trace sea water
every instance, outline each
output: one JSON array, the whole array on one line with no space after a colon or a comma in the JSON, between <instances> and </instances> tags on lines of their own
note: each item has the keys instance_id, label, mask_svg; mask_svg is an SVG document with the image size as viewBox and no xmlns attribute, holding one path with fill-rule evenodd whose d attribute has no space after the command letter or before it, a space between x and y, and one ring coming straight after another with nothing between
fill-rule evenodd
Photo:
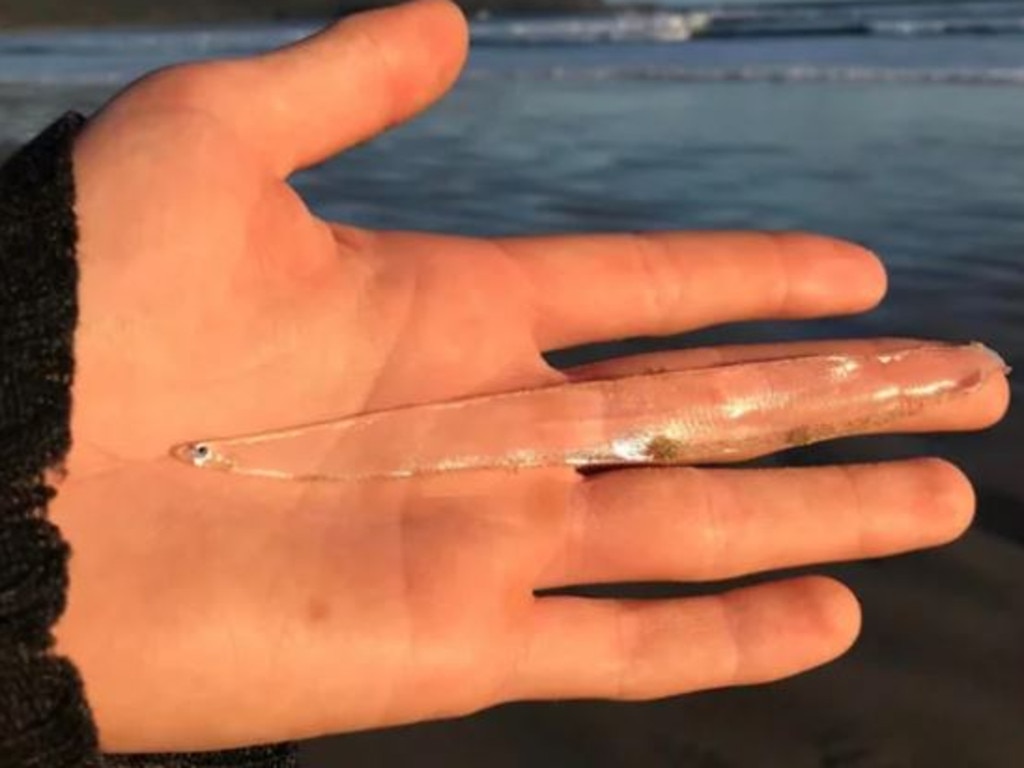
<instances>
[{"instance_id":1,"label":"sea water","mask_svg":"<svg viewBox=\"0 0 1024 768\"><path fill-rule=\"evenodd\" d=\"M1024 5L1004 2L818 7L799 16L771 10L698 16L691 11L576 17L477 20L470 64L455 92L428 115L334 161L296 176L296 186L319 214L362 225L482 234L670 229L804 229L847 237L875 248L889 266L892 292L881 309L863 317L808 323L751 324L667 340L643 340L591 349L565 360L684 344L838 336L901 335L984 341L1024 368L1024 33ZM240 55L297 40L318 27L313 23L195 28L12 32L0 34L0 148L23 141L66 108L91 109L142 72L186 59ZM955 458L989 493L1024 500L1019 446L1024 444L1024 418L1012 414L1002 427L986 435L853 441L818 458L872 459L930 452Z\"/></svg>"}]
</instances>

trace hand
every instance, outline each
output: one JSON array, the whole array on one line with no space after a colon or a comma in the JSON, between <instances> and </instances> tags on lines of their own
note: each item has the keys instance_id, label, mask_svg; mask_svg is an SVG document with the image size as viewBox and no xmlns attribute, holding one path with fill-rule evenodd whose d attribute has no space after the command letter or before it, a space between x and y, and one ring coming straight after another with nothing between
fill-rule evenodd
<instances>
[{"instance_id":1,"label":"hand","mask_svg":"<svg viewBox=\"0 0 1024 768\"><path fill-rule=\"evenodd\" d=\"M675 469L621 471L586 479L569 470L455 474L397 482L298 484L202 472L168 459L169 446L195 438L246 433L401 405L549 384L596 373L553 370L540 353L583 342L671 333L739 319L812 317L862 311L880 301L886 281L878 260L858 247L811 235L681 234L486 240L362 230L316 219L287 183L289 174L370 137L430 104L452 84L466 55L466 27L452 4L429 0L352 18L290 48L255 58L183 66L156 73L131 87L92 120L75 149L82 275L72 453L52 513L73 547L68 610L57 627L58 649L80 666L106 751L185 751L231 747L464 714L508 700L589 697L636 699L773 680L825 663L849 647L858 632L859 608L845 587L821 578L795 579L704 598L639 602L534 596L543 587L638 580L708 580L788 566L893 554L951 541L972 518L972 490L956 469L937 461L840 468L759 471ZM999 419L1007 404L1006 382L998 376L968 401L893 426L901 430L976 429ZM676 365L695 355L750 356L751 349L680 353ZM642 359L601 364L604 375L648 364Z\"/></svg>"}]
</instances>

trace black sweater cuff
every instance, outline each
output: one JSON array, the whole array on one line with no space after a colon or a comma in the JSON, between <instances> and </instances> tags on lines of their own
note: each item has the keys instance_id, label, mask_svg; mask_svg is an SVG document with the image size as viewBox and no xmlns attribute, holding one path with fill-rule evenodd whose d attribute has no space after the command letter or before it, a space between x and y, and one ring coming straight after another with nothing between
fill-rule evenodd
<instances>
[{"instance_id":1,"label":"black sweater cuff","mask_svg":"<svg viewBox=\"0 0 1024 768\"><path fill-rule=\"evenodd\" d=\"M225 752L184 754L146 755L133 756L127 755L109 755L105 757L104 768L297 768L297 751L291 743L272 746L250 748Z\"/></svg>"},{"instance_id":2,"label":"black sweater cuff","mask_svg":"<svg viewBox=\"0 0 1024 768\"><path fill-rule=\"evenodd\" d=\"M76 225L73 212L74 190L71 160L73 142L85 119L69 113L0 167L0 765L16 768L59 768L99 765L96 731L84 698L81 679L71 663L50 653L53 642L51 628L64 610L69 550L55 526L45 519L46 505L55 492L44 481L45 470L59 468L69 449L70 387L73 374L73 338L77 317Z\"/></svg>"},{"instance_id":3,"label":"black sweater cuff","mask_svg":"<svg viewBox=\"0 0 1024 768\"><path fill-rule=\"evenodd\" d=\"M295 768L295 749L289 744L216 753L136 756L100 756L95 726L84 695L82 680L70 660L53 655L52 627L65 609L70 549L55 526L46 519L46 508L55 491L45 481L47 470L60 470L70 446L71 387L74 373L74 333L78 317L75 200L72 154L74 140L86 120L80 115L69 112L0 167L0 768Z\"/></svg>"}]
</instances>

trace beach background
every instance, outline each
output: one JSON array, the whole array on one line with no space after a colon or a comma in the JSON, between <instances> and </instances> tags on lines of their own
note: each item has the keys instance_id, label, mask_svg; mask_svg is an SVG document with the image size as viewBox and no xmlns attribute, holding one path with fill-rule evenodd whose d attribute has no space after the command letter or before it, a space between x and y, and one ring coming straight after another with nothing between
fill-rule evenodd
<instances>
[{"instance_id":1,"label":"beach background","mask_svg":"<svg viewBox=\"0 0 1024 768\"><path fill-rule=\"evenodd\" d=\"M363 225L486 234L700 228L812 230L850 238L876 249L890 268L891 292L883 308L865 316L818 322L747 324L669 339L641 339L560 353L555 361L567 362L653 349L741 341L893 335L983 340L1024 371L1024 2L877 3L840 1L809 6L757 7L738 14L734 4L700 15L680 8L651 12L478 18L473 24L474 48L466 77L442 105L412 124L296 178L297 188L321 215ZM856 589L865 607L864 635L853 652L838 663L800 678L761 688L723 691L645 704L557 703L509 705L465 720L320 740L304 747L303 766L637 766L893 768L912 766L1014 768L1024 761L1024 418L1018 408L997 429L978 435L889 437L844 441L783 456L788 463L878 460L924 454L950 457L969 472L979 491L979 523L963 541L938 551L889 560L815 570L836 574ZM155 67L179 60L240 54L296 40L317 28L314 21L192 26L0 31L0 157L70 107L89 112L129 80ZM672 586L648 586L644 593L682 591Z\"/></svg>"}]
</instances>

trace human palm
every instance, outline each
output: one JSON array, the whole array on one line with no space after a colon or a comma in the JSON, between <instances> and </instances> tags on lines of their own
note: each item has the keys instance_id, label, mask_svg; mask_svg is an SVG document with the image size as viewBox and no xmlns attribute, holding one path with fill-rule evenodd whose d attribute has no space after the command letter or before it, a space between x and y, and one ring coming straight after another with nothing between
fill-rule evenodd
<instances>
[{"instance_id":1,"label":"human palm","mask_svg":"<svg viewBox=\"0 0 1024 768\"><path fill-rule=\"evenodd\" d=\"M885 279L877 260L859 248L817 236L745 234L676 234L488 240L364 230L315 218L286 181L291 173L371 136L429 104L450 86L465 56L465 25L452 5L432 0L352 18L294 47L253 59L176 67L140 81L92 120L75 148L82 280L71 456L51 513L74 548L68 609L57 629L58 645L81 669L107 751L186 751L261 743L467 713L503 701L531 698L644 698L775 679L824 663L847 648L857 633L859 610L846 588L824 578L791 580L705 598L646 602L534 596L536 590L567 585L648 580L710 580L786 566L888 554L946 542L961 533L973 513L970 487L953 467L934 461L866 467L760 471L676 469L619 471L585 479L568 469L457 473L397 481L293 483L197 471L168 457L171 445L203 437L243 434L388 408L632 371L664 362L642 357L563 373L545 363L542 352L589 341L675 333L715 323L769 317L810 317L866 310L882 297ZM965 402L892 426L901 429L973 429L995 421L1006 407L1006 382L999 376ZM673 367L760 353L733 349L672 354Z\"/></svg>"}]
</instances>

